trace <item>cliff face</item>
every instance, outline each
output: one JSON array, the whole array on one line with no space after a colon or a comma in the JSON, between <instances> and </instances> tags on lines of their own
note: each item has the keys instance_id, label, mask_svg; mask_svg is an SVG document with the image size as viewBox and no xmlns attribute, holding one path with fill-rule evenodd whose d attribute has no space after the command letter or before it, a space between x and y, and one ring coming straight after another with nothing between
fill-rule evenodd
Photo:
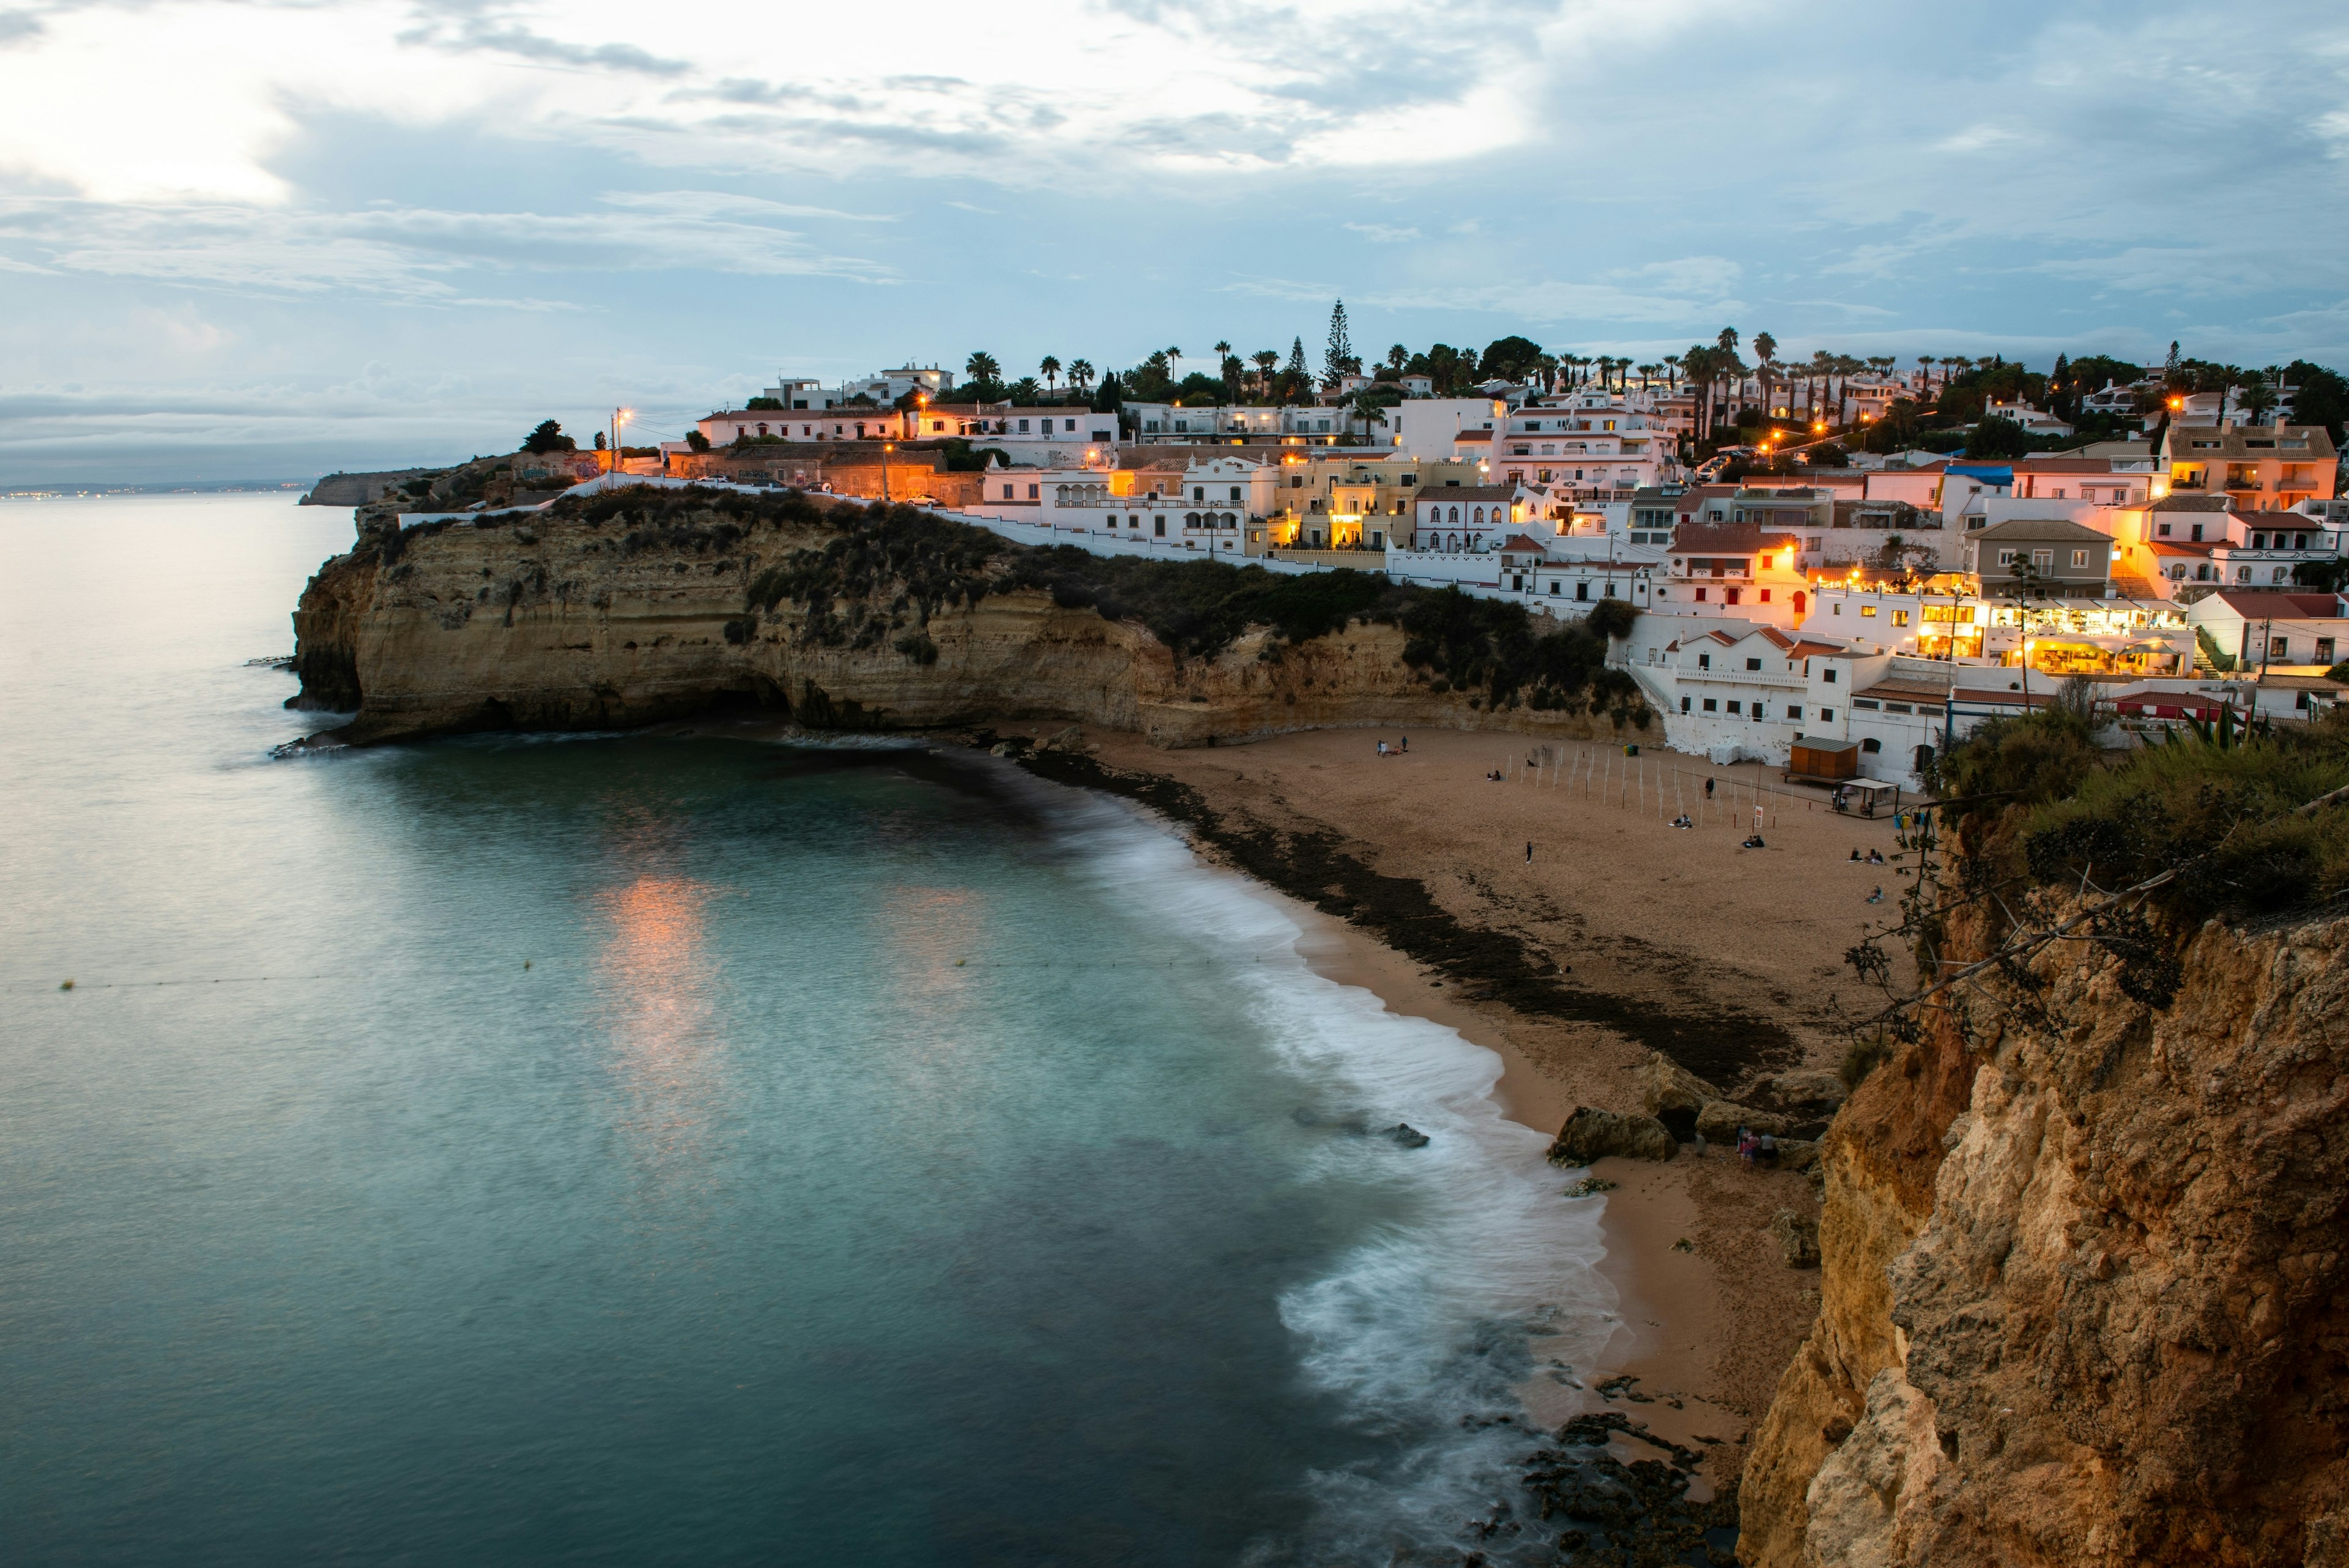
<instances>
[{"instance_id":1,"label":"cliff face","mask_svg":"<svg viewBox=\"0 0 2349 1568\"><path fill-rule=\"evenodd\" d=\"M2184 953L2185 988L2159 1012L2125 997L2101 949L2058 942L2036 961L2050 1023L1995 1030L1971 1058L1947 1030L1895 1057L1866 1081L1829 1133L1823 1223L1823 1314L1802 1354L1785 1374L1746 1475L1741 1558L1754 1565L2349 1563L2349 1312L2338 1299L2349 1270L2349 1123L2342 1116L2349 1085L2349 919L2247 938L2214 922Z\"/></svg>"},{"instance_id":2,"label":"cliff face","mask_svg":"<svg viewBox=\"0 0 2349 1568\"><path fill-rule=\"evenodd\" d=\"M1013 720L1080 721L1138 732L1168 747L1339 724L1499 728L1557 736L1616 735L1609 720L1526 710L1481 712L1462 693L1437 693L1405 665L1397 628L1366 622L1268 652L1268 633L1250 631L1212 658L1179 659L1144 627L1021 587L931 607L926 621L905 597L808 606L785 598L765 612L746 606L761 573L821 549L838 534L820 522L761 514L653 528L543 514L399 530L396 517L362 509L358 547L322 566L295 612L301 705L357 713L337 738L361 743L481 728L571 729L628 726L742 701L785 712L807 727L908 730Z\"/></svg>"}]
</instances>

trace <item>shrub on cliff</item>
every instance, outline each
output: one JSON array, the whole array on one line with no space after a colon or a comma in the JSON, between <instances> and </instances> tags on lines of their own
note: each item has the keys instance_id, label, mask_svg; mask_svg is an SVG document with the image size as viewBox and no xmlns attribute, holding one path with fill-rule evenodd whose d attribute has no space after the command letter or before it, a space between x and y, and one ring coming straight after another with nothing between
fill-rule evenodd
<instances>
[{"instance_id":1,"label":"shrub on cliff","mask_svg":"<svg viewBox=\"0 0 2349 1568\"><path fill-rule=\"evenodd\" d=\"M1216 560L1175 561L1094 556L1074 545L1021 551L1004 578L1004 586L1044 587L1062 607L1096 607L1105 618L1138 619L1179 657L1214 657L1252 626L1269 627L1286 642L1301 642L1337 631L1356 619L1392 620L1408 594L1378 575L1341 570L1297 577Z\"/></svg>"},{"instance_id":2,"label":"shrub on cliff","mask_svg":"<svg viewBox=\"0 0 2349 1568\"><path fill-rule=\"evenodd\" d=\"M1587 619L1538 634L1524 606L1475 597L1449 587L1439 590L1414 590L1400 621L1407 637L1405 661L1457 689L1482 689L1491 705L1506 705L1523 692L1527 706L1539 710L1578 711L1588 691L1592 710L1610 709L1619 719L1635 719L1645 708L1638 700L1636 684L1624 671L1607 670L1608 636Z\"/></svg>"},{"instance_id":3,"label":"shrub on cliff","mask_svg":"<svg viewBox=\"0 0 2349 1568\"><path fill-rule=\"evenodd\" d=\"M2349 805L2313 805L2349 783L2349 711L2337 710L2313 723L2281 725L2236 739L2179 732L2163 744L2143 747L2025 815L2018 826L2030 872L2042 881L2070 885L2085 875L2107 887L2142 881L2168 869L2176 877L2162 891L2162 901L2184 916L2241 919L2299 909L2349 891Z\"/></svg>"}]
</instances>

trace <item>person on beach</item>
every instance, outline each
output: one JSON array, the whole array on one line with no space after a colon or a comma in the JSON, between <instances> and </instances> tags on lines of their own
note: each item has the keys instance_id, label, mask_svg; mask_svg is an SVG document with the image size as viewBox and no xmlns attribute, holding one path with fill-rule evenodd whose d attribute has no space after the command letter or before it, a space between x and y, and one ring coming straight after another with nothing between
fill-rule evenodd
<instances>
[{"instance_id":1,"label":"person on beach","mask_svg":"<svg viewBox=\"0 0 2349 1568\"><path fill-rule=\"evenodd\" d=\"M1849 860L1853 863L1860 863L1864 860L1861 851L1856 846L1850 850Z\"/></svg>"},{"instance_id":2,"label":"person on beach","mask_svg":"<svg viewBox=\"0 0 2349 1568\"><path fill-rule=\"evenodd\" d=\"M1756 1157L1757 1162L1763 1168L1773 1168L1776 1165L1777 1147L1775 1137L1765 1131L1758 1137Z\"/></svg>"},{"instance_id":3,"label":"person on beach","mask_svg":"<svg viewBox=\"0 0 2349 1568\"><path fill-rule=\"evenodd\" d=\"M1693 1157L1700 1159L1706 1158L1708 1146L1707 1141L1702 1131L1696 1131L1693 1137Z\"/></svg>"},{"instance_id":4,"label":"person on beach","mask_svg":"<svg viewBox=\"0 0 2349 1568\"><path fill-rule=\"evenodd\" d=\"M1868 904L1876 904L1880 902L1882 898L1882 890L1881 886L1878 884L1865 900Z\"/></svg>"},{"instance_id":5,"label":"person on beach","mask_svg":"<svg viewBox=\"0 0 2349 1568\"><path fill-rule=\"evenodd\" d=\"M1748 849L1762 849L1765 847L1764 841L1757 832L1742 842L1741 847Z\"/></svg>"},{"instance_id":6,"label":"person on beach","mask_svg":"<svg viewBox=\"0 0 2349 1568\"><path fill-rule=\"evenodd\" d=\"M1527 865L1531 864L1533 860L1534 845L1529 840L1526 846L1525 858Z\"/></svg>"},{"instance_id":7,"label":"person on beach","mask_svg":"<svg viewBox=\"0 0 2349 1568\"><path fill-rule=\"evenodd\" d=\"M1377 742L1377 755L1383 760L1389 753L1388 743L1381 740Z\"/></svg>"},{"instance_id":8,"label":"person on beach","mask_svg":"<svg viewBox=\"0 0 2349 1568\"><path fill-rule=\"evenodd\" d=\"M1871 847L1867 855L1868 863L1873 865L1882 865L1886 863L1885 858L1878 849Z\"/></svg>"},{"instance_id":9,"label":"person on beach","mask_svg":"<svg viewBox=\"0 0 2349 1568\"><path fill-rule=\"evenodd\" d=\"M1705 797L1709 803L1713 797L1715 783L1714 779L1709 776L1705 782L1704 788Z\"/></svg>"},{"instance_id":10,"label":"person on beach","mask_svg":"<svg viewBox=\"0 0 2349 1568\"><path fill-rule=\"evenodd\" d=\"M1399 748L1402 753L1408 753L1408 740L1407 735L1399 737Z\"/></svg>"},{"instance_id":11,"label":"person on beach","mask_svg":"<svg viewBox=\"0 0 2349 1568\"><path fill-rule=\"evenodd\" d=\"M1738 1129L1737 1139L1737 1150L1740 1158L1749 1166L1753 1163L1754 1152L1752 1136L1748 1128L1742 1127Z\"/></svg>"}]
</instances>

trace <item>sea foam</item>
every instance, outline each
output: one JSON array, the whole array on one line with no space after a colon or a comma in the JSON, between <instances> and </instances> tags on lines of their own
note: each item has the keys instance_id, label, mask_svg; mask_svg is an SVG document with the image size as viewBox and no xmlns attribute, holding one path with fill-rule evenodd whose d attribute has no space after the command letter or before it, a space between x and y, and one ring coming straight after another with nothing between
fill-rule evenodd
<instances>
[{"instance_id":1,"label":"sea foam","mask_svg":"<svg viewBox=\"0 0 2349 1568\"><path fill-rule=\"evenodd\" d=\"M1494 1096L1502 1060L1446 1025L1392 1012L1376 994L1319 975L1297 950L1304 928L1286 898L1202 862L1176 834L1120 804L1097 798L1061 817L1087 869L1216 956L1260 1032L1310 1102L1299 1114L1371 1136L1402 1122L1429 1137L1425 1147L1396 1150L1381 1166L1410 1190L1402 1214L1278 1302L1306 1386L1338 1401L1349 1423L1383 1438L1379 1460L1297 1479L1307 1506L1292 1536L1257 1542L1247 1561L1268 1568L1288 1563L1454 1561L1466 1545L1495 1563L1555 1559L1523 1518L1516 1469L1541 1441L1515 1390L1536 1372L1527 1344L1538 1334L1545 1355L1589 1368L1613 1333L1618 1296L1601 1273L1600 1204L1564 1202L1543 1135L1506 1116ZM1359 1175L1361 1145L1333 1137L1316 1157L1332 1180Z\"/></svg>"}]
</instances>

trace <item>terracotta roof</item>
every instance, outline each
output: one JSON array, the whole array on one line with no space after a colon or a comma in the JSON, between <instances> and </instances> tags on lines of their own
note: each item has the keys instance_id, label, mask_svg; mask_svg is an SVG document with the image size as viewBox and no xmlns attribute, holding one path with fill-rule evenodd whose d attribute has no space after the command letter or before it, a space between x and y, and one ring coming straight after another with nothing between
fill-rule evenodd
<instances>
[{"instance_id":1,"label":"terracotta roof","mask_svg":"<svg viewBox=\"0 0 2349 1568\"><path fill-rule=\"evenodd\" d=\"M1853 693L1856 698L1889 699L1898 701L1924 701L1938 704L1951 693L1951 686L1927 683L1921 680L1895 679L1882 681Z\"/></svg>"},{"instance_id":2,"label":"terracotta roof","mask_svg":"<svg viewBox=\"0 0 2349 1568\"><path fill-rule=\"evenodd\" d=\"M2162 540L2148 541L2147 546L2152 553L2192 556L2209 556L2221 541L2191 541L2180 542Z\"/></svg>"},{"instance_id":3,"label":"terracotta roof","mask_svg":"<svg viewBox=\"0 0 2349 1568\"><path fill-rule=\"evenodd\" d=\"M1976 539L2015 540L2053 540L2084 542L2110 542L2110 535L2069 519L2054 518L2012 518L1975 532L1971 537Z\"/></svg>"},{"instance_id":4,"label":"terracotta roof","mask_svg":"<svg viewBox=\"0 0 2349 1568\"><path fill-rule=\"evenodd\" d=\"M1518 534L1505 541L1500 547L1504 552L1543 554L1543 545L1524 534Z\"/></svg>"},{"instance_id":5,"label":"terracotta roof","mask_svg":"<svg viewBox=\"0 0 2349 1568\"><path fill-rule=\"evenodd\" d=\"M2336 595L2261 590L2222 589L2209 596L2247 618L2278 616L2297 618L2344 618L2342 601Z\"/></svg>"},{"instance_id":6,"label":"terracotta roof","mask_svg":"<svg viewBox=\"0 0 2349 1568\"><path fill-rule=\"evenodd\" d=\"M2175 493L2151 504L2148 510L2158 512L2225 513L2230 509L2230 504L2224 495L2213 495Z\"/></svg>"},{"instance_id":7,"label":"terracotta roof","mask_svg":"<svg viewBox=\"0 0 2349 1568\"><path fill-rule=\"evenodd\" d=\"M1750 555L1778 546L1796 546L1798 542L1794 535L1782 532L1764 533L1760 524L1719 524L1683 522L1676 526L1671 548L1683 555Z\"/></svg>"},{"instance_id":8,"label":"terracotta roof","mask_svg":"<svg viewBox=\"0 0 2349 1568\"><path fill-rule=\"evenodd\" d=\"M1473 486L1432 486L1418 488L1415 499L1432 503L1452 503L1463 501L1486 502L1513 500L1518 491L1516 484Z\"/></svg>"},{"instance_id":9,"label":"terracotta roof","mask_svg":"<svg viewBox=\"0 0 2349 1568\"><path fill-rule=\"evenodd\" d=\"M2113 472L2110 460L2071 458L2016 459L2012 465L2016 472L2048 473L2108 473Z\"/></svg>"},{"instance_id":10,"label":"terracotta roof","mask_svg":"<svg viewBox=\"0 0 2349 1568\"><path fill-rule=\"evenodd\" d=\"M1790 651L1795 657L1842 656L1849 654L1849 649L1842 645L1806 639L1796 640Z\"/></svg>"},{"instance_id":11,"label":"terracotta roof","mask_svg":"<svg viewBox=\"0 0 2349 1568\"><path fill-rule=\"evenodd\" d=\"M1483 441L1489 442L1493 438L1493 432L1489 431L1470 431L1463 430L1455 433L1455 441Z\"/></svg>"}]
</instances>

